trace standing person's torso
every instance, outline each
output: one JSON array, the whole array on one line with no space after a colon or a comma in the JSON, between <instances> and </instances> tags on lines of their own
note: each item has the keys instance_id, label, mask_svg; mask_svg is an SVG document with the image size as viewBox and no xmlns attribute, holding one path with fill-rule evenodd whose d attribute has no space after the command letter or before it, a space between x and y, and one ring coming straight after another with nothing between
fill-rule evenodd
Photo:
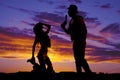
<instances>
[{"instance_id":1,"label":"standing person's torso","mask_svg":"<svg viewBox=\"0 0 120 80\"><path fill-rule=\"evenodd\" d=\"M74 19L72 19L70 20L69 29L68 29L71 36L71 40L85 40L86 39L87 31L87 30L82 17L80 16L78 16Z\"/></svg>"},{"instance_id":2,"label":"standing person's torso","mask_svg":"<svg viewBox=\"0 0 120 80\"><path fill-rule=\"evenodd\" d=\"M51 45L50 39L48 35L47 33L46 35L46 33L42 31L41 33L40 31L40 34L36 36L38 41L39 41L41 45L43 45L47 47L50 47Z\"/></svg>"}]
</instances>

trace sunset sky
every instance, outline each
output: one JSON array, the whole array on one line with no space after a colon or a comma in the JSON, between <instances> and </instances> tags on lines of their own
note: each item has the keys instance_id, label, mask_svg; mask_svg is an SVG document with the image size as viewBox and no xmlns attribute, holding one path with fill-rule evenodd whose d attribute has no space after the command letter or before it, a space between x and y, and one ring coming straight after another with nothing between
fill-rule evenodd
<instances>
[{"instance_id":1,"label":"sunset sky","mask_svg":"<svg viewBox=\"0 0 120 80\"><path fill-rule=\"evenodd\" d=\"M116 73L120 73L120 0L0 0L0 53L0 72L7 72L7 73L11 72L26 71L30 71L32 70L32 66L31 64L26 62L27 59L31 58L32 46L34 39L33 27L38 21L52 25L51 28L49 35L51 39L51 45L53 45L49 49L48 55L52 61L55 72L68 71L76 71L73 54L72 47L72 43L70 39L70 36L65 33L61 28L60 25L64 20L64 18L67 13L67 8L68 8L70 4L74 4L78 6L79 14L79 15L83 16L87 27L88 33L87 39L86 54L86 58L89 64L91 69L93 72ZM36 55L40 47L38 44L35 54ZM69 16L68 19L68 23L70 19L70 17Z\"/></svg>"}]
</instances>

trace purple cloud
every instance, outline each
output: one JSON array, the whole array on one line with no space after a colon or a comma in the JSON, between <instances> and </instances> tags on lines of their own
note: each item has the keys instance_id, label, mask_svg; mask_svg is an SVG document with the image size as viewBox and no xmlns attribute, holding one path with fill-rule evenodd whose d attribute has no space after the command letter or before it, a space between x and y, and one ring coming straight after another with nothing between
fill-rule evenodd
<instances>
[{"instance_id":1,"label":"purple cloud","mask_svg":"<svg viewBox=\"0 0 120 80\"><path fill-rule=\"evenodd\" d=\"M108 4L101 5L100 7L106 9L112 8L111 4L108 3Z\"/></svg>"},{"instance_id":2,"label":"purple cloud","mask_svg":"<svg viewBox=\"0 0 120 80\"><path fill-rule=\"evenodd\" d=\"M106 60L111 60L112 61L112 60L120 60L120 54L119 53L120 53L120 51L117 51L117 50L115 51L116 50L104 49L104 48L96 48L94 49L93 53L90 54L91 55L91 58L93 56L93 59L95 57L95 60L97 60L97 61L106 61ZM96 56L96 57L95 56Z\"/></svg>"},{"instance_id":3,"label":"purple cloud","mask_svg":"<svg viewBox=\"0 0 120 80\"><path fill-rule=\"evenodd\" d=\"M118 10L117 13L120 14L120 10Z\"/></svg>"},{"instance_id":4,"label":"purple cloud","mask_svg":"<svg viewBox=\"0 0 120 80\"><path fill-rule=\"evenodd\" d=\"M87 55L92 56L88 59L90 60L101 61L108 61L106 60L110 61L108 60L119 62L120 56L120 41L119 43L120 37L120 24L118 23L114 23L110 24L101 30L100 32L102 36L98 36L98 35L96 36L90 33L88 33L88 41L89 39L103 44L104 44L111 47L106 48L108 47L101 48L103 47L101 47L92 45L92 43L90 44L91 45L87 44L87 48L92 48L93 51L88 52Z\"/></svg>"},{"instance_id":5,"label":"purple cloud","mask_svg":"<svg viewBox=\"0 0 120 80\"><path fill-rule=\"evenodd\" d=\"M73 2L80 3L83 1L79 0L68 0L69 2Z\"/></svg>"},{"instance_id":6,"label":"purple cloud","mask_svg":"<svg viewBox=\"0 0 120 80\"><path fill-rule=\"evenodd\" d=\"M30 22L25 21L21 21L22 23L32 26L36 25L35 24Z\"/></svg>"},{"instance_id":7,"label":"purple cloud","mask_svg":"<svg viewBox=\"0 0 120 80\"><path fill-rule=\"evenodd\" d=\"M60 26L60 25L63 21L64 20L64 16L60 16L59 14L44 12L40 12L40 13L35 14L33 18L31 18L35 21L47 22L47 20L49 20L48 23L52 23L50 21L54 22L53 25L56 26ZM100 23L97 18L91 18L87 17L87 13L82 11L79 11L79 15L80 15L84 17L86 22L94 23L99 24L100 24ZM54 25L54 23L58 23L58 25Z\"/></svg>"},{"instance_id":8,"label":"purple cloud","mask_svg":"<svg viewBox=\"0 0 120 80\"><path fill-rule=\"evenodd\" d=\"M29 39L27 40L32 39L33 39L33 36L28 35L29 31L28 29L20 30L17 28L13 27L9 28L11 27L7 28L9 27L5 28L7 27L0 27L0 37L1 35L0 40L1 42L0 43L1 47L0 45L0 51L1 55L3 53L5 53L5 51L15 51L19 50L20 51L24 51L28 49L29 49L31 48L27 45L21 46L20 44L17 44L19 43L20 43L19 41L16 45L16 43L13 44L12 42L15 41L17 42L17 40L25 39Z\"/></svg>"},{"instance_id":9,"label":"purple cloud","mask_svg":"<svg viewBox=\"0 0 120 80\"><path fill-rule=\"evenodd\" d=\"M39 13L39 12L31 10L20 8L15 7L7 5L8 8L20 11L26 13L30 15L35 15L33 14Z\"/></svg>"},{"instance_id":10,"label":"purple cloud","mask_svg":"<svg viewBox=\"0 0 120 80\"><path fill-rule=\"evenodd\" d=\"M1 27L0 25L0 34L6 35L9 36L22 38L27 37L25 38L30 38L32 37L27 34L30 34L31 31L26 29L21 30L15 27ZM25 31L24 32L24 30L25 30Z\"/></svg>"},{"instance_id":11,"label":"purple cloud","mask_svg":"<svg viewBox=\"0 0 120 80\"><path fill-rule=\"evenodd\" d=\"M101 24L99 20L98 22L98 18L85 18L85 21L91 23L97 23L95 24L100 25Z\"/></svg>"},{"instance_id":12,"label":"purple cloud","mask_svg":"<svg viewBox=\"0 0 120 80\"><path fill-rule=\"evenodd\" d=\"M58 14L45 12L40 12L42 13L35 14L33 18L32 19L37 22L41 21L42 22L46 22L51 24L52 25L56 26L60 26L60 23L64 20L64 16L59 16Z\"/></svg>"},{"instance_id":13,"label":"purple cloud","mask_svg":"<svg viewBox=\"0 0 120 80\"><path fill-rule=\"evenodd\" d=\"M25 13L29 13L27 14L35 16L33 18L32 16L32 20L37 22L42 21L40 22L45 22L53 24L55 26L60 26L60 25L63 21L64 20L64 16L62 16L58 15L62 13L63 15L63 12L59 12L58 14L58 12L56 13L42 12L30 10L21 8L11 7L13 6L7 6L10 8L21 11ZM84 17L86 22L98 24L99 26L100 23L97 18L90 18L86 15L89 13L83 11L79 11L79 13L78 14ZM67 10L67 6L63 5L57 7L64 9L66 8ZM26 22L28 21L23 21L21 22L25 23L29 25L34 25L31 23Z\"/></svg>"},{"instance_id":14,"label":"purple cloud","mask_svg":"<svg viewBox=\"0 0 120 80\"><path fill-rule=\"evenodd\" d=\"M87 38L92 40L100 42L104 42L106 39L104 37L92 34L88 32Z\"/></svg>"},{"instance_id":15,"label":"purple cloud","mask_svg":"<svg viewBox=\"0 0 120 80\"><path fill-rule=\"evenodd\" d=\"M100 32L105 33L118 34L120 34L120 24L118 23L113 23L109 25L100 31Z\"/></svg>"},{"instance_id":16,"label":"purple cloud","mask_svg":"<svg viewBox=\"0 0 120 80\"><path fill-rule=\"evenodd\" d=\"M61 20L64 20L64 18L60 16L59 16L59 14L55 14L55 13L48 13L48 12L39 12L39 11L33 11L33 10L23 9L23 8L16 8L16 7L9 6L9 8L11 8L11 9L19 10L19 11L29 14L29 15L33 15L34 17L31 18L33 21L39 22L40 20L41 22L48 22L49 23L55 22L56 24L55 24L56 27L56 24L57 24L58 27L59 22L61 23ZM29 25L34 25L32 23L29 23L25 21L22 21L24 23ZM57 23L58 23L58 24Z\"/></svg>"},{"instance_id":17,"label":"purple cloud","mask_svg":"<svg viewBox=\"0 0 120 80\"><path fill-rule=\"evenodd\" d=\"M104 41L106 45L107 44L108 44L115 47L116 49L120 50L120 46L119 48L120 44L120 41L119 43L120 37L120 24L118 23L113 23L109 25L100 31L101 33L102 35L103 33L103 37L107 39Z\"/></svg>"},{"instance_id":18,"label":"purple cloud","mask_svg":"<svg viewBox=\"0 0 120 80\"><path fill-rule=\"evenodd\" d=\"M22 52L29 51L31 50L31 47L29 47L28 45L23 45L23 44L20 45L20 44L16 44L16 43L13 44L9 41L9 42L0 42L0 44L1 46L0 46L0 55L5 54L6 53L7 54L7 53L16 52L18 51L22 53ZM6 52L8 52L6 53Z\"/></svg>"},{"instance_id":19,"label":"purple cloud","mask_svg":"<svg viewBox=\"0 0 120 80\"><path fill-rule=\"evenodd\" d=\"M113 23L109 25L100 31L101 34L102 32L103 36L99 37L101 36L94 36L94 35L89 33L88 35L88 39L96 40L97 41L104 44L111 46L111 48L107 48L106 46L106 48L102 48L94 46L88 44L87 47L93 48L94 51L92 51L89 53L88 54L90 57L91 55L90 60L101 61L112 60L110 61L114 60L115 62L115 60L119 61L120 57L120 53L119 55L120 51L120 41L119 43L120 37L120 32L119 34L120 30L120 24L116 23ZM111 35L113 36L111 37L108 36ZM107 34L109 34L110 35L106 35Z\"/></svg>"},{"instance_id":20,"label":"purple cloud","mask_svg":"<svg viewBox=\"0 0 120 80\"><path fill-rule=\"evenodd\" d=\"M71 41L69 41L63 38L58 36L59 35L51 35L50 37L52 41L52 45L53 43L52 48L52 49L57 52L59 52L60 55L69 55L73 54L72 49ZM55 54L57 53L52 53Z\"/></svg>"},{"instance_id":21,"label":"purple cloud","mask_svg":"<svg viewBox=\"0 0 120 80\"><path fill-rule=\"evenodd\" d=\"M83 11L78 11L78 14L85 18L85 16L86 18L88 13Z\"/></svg>"},{"instance_id":22,"label":"purple cloud","mask_svg":"<svg viewBox=\"0 0 120 80\"><path fill-rule=\"evenodd\" d=\"M67 6L65 5L60 5L56 8L59 9L61 9L66 10L67 8Z\"/></svg>"},{"instance_id":23,"label":"purple cloud","mask_svg":"<svg viewBox=\"0 0 120 80\"><path fill-rule=\"evenodd\" d=\"M53 1L49 1L41 0L37 0L41 3L44 2L48 4L51 4L49 5L56 3Z\"/></svg>"}]
</instances>

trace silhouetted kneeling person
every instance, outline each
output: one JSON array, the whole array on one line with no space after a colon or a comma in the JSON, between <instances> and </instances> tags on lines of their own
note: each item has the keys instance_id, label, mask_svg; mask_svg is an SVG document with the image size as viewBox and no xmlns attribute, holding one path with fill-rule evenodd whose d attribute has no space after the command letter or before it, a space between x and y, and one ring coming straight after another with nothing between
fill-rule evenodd
<instances>
[{"instance_id":1,"label":"silhouetted kneeling person","mask_svg":"<svg viewBox=\"0 0 120 80\"><path fill-rule=\"evenodd\" d=\"M35 34L35 38L32 49L32 58L27 61L29 61L35 66L32 66L36 68L38 65L39 67L38 68L40 68L40 71L43 72L54 72L51 61L50 60L48 56L47 57L48 47L51 47L51 44L50 39L48 35L48 34L50 30L51 25L50 27L50 25L41 23L40 22L36 24L33 29ZM37 57L40 64L40 65L35 63L35 57L34 56L35 48L38 42L39 44L40 42L41 48L38 53ZM46 25L47 29L45 32L43 29L43 24L45 28ZM47 69L46 67L47 65Z\"/></svg>"},{"instance_id":2,"label":"silhouetted kneeling person","mask_svg":"<svg viewBox=\"0 0 120 80\"><path fill-rule=\"evenodd\" d=\"M86 26L82 17L82 16L77 15L78 12L77 7L76 5L70 5L68 9L68 13L69 15L72 19L70 20L68 29L65 28L65 27L67 23L67 14L65 20L61 25L62 29L68 34L71 36L71 40L73 41L73 49L74 55L76 66L77 72L81 72L80 73L82 72L82 68L86 71L84 72L89 72L87 73L91 72L91 71L86 60L85 59L85 53L86 41L87 31Z\"/></svg>"}]
</instances>

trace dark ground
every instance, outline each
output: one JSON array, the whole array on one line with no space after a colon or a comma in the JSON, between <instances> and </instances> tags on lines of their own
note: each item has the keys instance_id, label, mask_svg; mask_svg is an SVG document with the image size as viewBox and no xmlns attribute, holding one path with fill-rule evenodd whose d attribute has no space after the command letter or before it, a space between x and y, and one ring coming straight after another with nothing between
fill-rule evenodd
<instances>
[{"instance_id":1,"label":"dark ground","mask_svg":"<svg viewBox=\"0 0 120 80\"><path fill-rule=\"evenodd\" d=\"M0 80L120 80L120 73L109 74L105 73L107 74L101 73L97 73L99 74L94 73L90 74L84 73L78 73L80 74L73 72L67 72L53 73L43 73L45 74L41 73L27 72L18 72L16 73L0 73Z\"/></svg>"}]
</instances>

